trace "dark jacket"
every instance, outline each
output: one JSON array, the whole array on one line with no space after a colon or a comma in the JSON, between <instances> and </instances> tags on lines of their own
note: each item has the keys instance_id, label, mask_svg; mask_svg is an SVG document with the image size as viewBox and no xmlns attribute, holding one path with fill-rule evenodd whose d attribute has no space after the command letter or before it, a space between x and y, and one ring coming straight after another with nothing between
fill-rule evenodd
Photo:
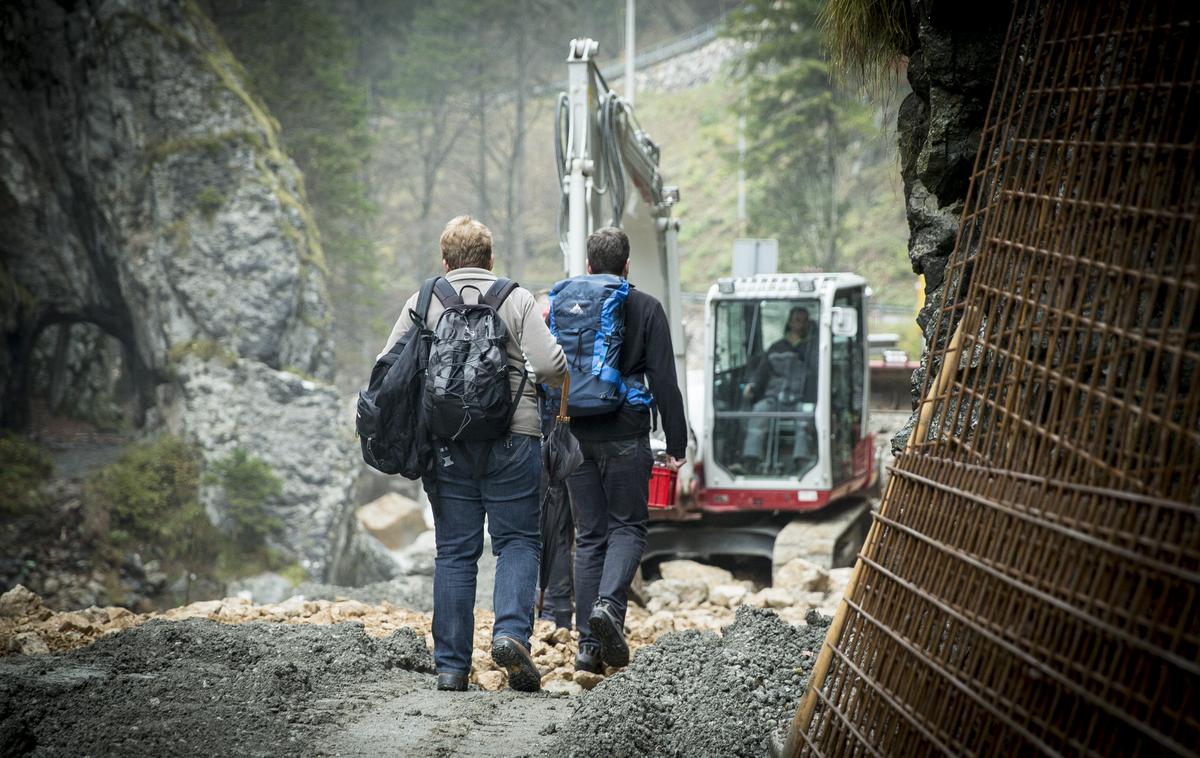
<instances>
[{"instance_id":1,"label":"dark jacket","mask_svg":"<svg viewBox=\"0 0 1200 758\"><path fill-rule=\"evenodd\" d=\"M751 400L756 401L765 397L773 397L785 403L804 402L815 402L816 388L815 380L816 354L816 340L811 329L809 334L794 346L785 337L778 340L769 347L767 353L761 356L751 378Z\"/></svg>"},{"instance_id":2,"label":"dark jacket","mask_svg":"<svg viewBox=\"0 0 1200 758\"><path fill-rule=\"evenodd\" d=\"M682 395L679 389L674 360L674 353L668 321L661 303L654 297L640 292L631 286L625 306L625 336L621 351L620 372L646 384L652 394L666 439L668 455L680 459L685 458L687 446L687 426ZM635 438L648 434L651 427L651 413L632 406L624 406L616 412L605 415L573 418L571 425L572 431L579 440L599 441Z\"/></svg>"}]
</instances>

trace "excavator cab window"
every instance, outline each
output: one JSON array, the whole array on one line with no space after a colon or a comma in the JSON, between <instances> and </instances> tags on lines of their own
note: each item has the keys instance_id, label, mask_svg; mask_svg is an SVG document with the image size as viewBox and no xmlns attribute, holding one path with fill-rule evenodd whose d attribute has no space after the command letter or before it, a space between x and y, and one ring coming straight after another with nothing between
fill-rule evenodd
<instances>
[{"instance_id":1,"label":"excavator cab window","mask_svg":"<svg viewBox=\"0 0 1200 758\"><path fill-rule=\"evenodd\" d=\"M716 303L716 338L713 383L714 428L713 434L716 462L731 473L757 477L782 478L803 476L818 460L814 421L817 389L819 303L814 299L726 300Z\"/></svg>"}]
</instances>

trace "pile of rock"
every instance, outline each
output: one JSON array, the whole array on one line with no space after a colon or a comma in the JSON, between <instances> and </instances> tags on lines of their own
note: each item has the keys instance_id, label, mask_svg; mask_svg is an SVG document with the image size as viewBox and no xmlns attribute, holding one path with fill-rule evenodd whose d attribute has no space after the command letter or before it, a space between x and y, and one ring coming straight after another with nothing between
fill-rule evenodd
<instances>
[{"instance_id":1,"label":"pile of rock","mask_svg":"<svg viewBox=\"0 0 1200 758\"><path fill-rule=\"evenodd\" d=\"M142 618L123 608L109 607L103 608L93 607L73 612L55 612L45 607L41 598L19 585L0 596L0 654L15 653L30 655L71 649L88 644L104 634L129 628L139 623Z\"/></svg>"},{"instance_id":2,"label":"pile of rock","mask_svg":"<svg viewBox=\"0 0 1200 758\"><path fill-rule=\"evenodd\" d=\"M379 584L353 591L325 588L331 596L296 595L280 602L257 604L247 597L234 597L194 603L162 612L135 614L123 608L91 608L69 612L53 612L37 596L21 585L0 596L0 653L32 654L68 650L91 643L99 637L156 619L177 620L200 618L226 623L335 624L349 622L361 624L369 636L386 637L402 627L412 628L432 648L432 614L387 600L350 593L399 591ZM829 617L834 613L851 569L826 570L798 558L777 570L773 587L758 589L750 582L736 580L728 570L689 561L672 561L661 564L662 578L645 585L646 607L630 602L626 623L631 652L655 643L663 634L688 630L717 631L734 622L738 607L772 608L785 623L804 625L810 610ZM541 620L536 622L530 651L543 676L545 690L574 694L593 688L604 677L574 670L578 633ZM490 691L505 687L505 673L492 663L490 653L494 614L477 609L471 681Z\"/></svg>"},{"instance_id":3,"label":"pile of rock","mask_svg":"<svg viewBox=\"0 0 1200 758\"><path fill-rule=\"evenodd\" d=\"M234 597L194 603L162 612L137 614L120 607L91 607L77 611L55 612L44 605L41 598L19 585L0 596L0 655L13 653L30 654L65 651L86 645L105 635L137 626L154 619L174 621L197 618L232 624L259 622L289 624L333 624L356 621L373 637L387 637L401 627L412 628L430 643L431 617L427 614L398 608L388 603L370 605L354 600L308 600L298 596L277 604L255 605L246 599Z\"/></svg>"},{"instance_id":4,"label":"pile of rock","mask_svg":"<svg viewBox=\"0 0 1200 758\"><path fill-rule=\"evenodd\" d=\"M668 635L636 656L629 668L605 681L586 697L574 701L575 712L556 732L556 742L547 753L571 756L652 755L701 756L760 756L767 753L769 741L788 724L803 693L829 620L810 610L806 625L794 626L783 622L775 612L743 606L737 611L735 620L718 634L691 631Z\"/></svg>"},{"instance_id":5,"label":"pile of rock","mask_svg":"<svg viewBox=\"0 0 1200 758\"><path fill-rule=\"evenodd\" d=\"M664 633L688 629L717 630L732 623L737 608L743 606L774 609L785 622L802 624L808 611L815 610L826 617L834 614L852 570L848 568L828 570L797 557L776 570L772 587L758 588L750 581L736 580L728 570L687 560L663 562L660 567L662 578L645 585L644 593L647 599L645 609L632 604L626 621L632 645L649 644Z\"/></svg>"}]
</instances>

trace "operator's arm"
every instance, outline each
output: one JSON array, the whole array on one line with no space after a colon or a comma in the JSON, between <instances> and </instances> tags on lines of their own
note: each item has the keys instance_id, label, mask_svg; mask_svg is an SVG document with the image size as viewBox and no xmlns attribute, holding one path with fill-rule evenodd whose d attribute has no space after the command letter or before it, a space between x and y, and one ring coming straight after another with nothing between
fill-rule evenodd
<instances>
[{"instance_id":1,"label":"operator's arm","mask_svg":"<svg viewBox=\"0 0 1200 758\"><path fill-rule=\"evenodd\" d=\"M673 458L682 460L686 457L687 441L687 425L682 395L679 388L674 359L674 354L669 325L661 303L655 302L647 323L645 345L646 375L650 390L658 407L667 444L666 453Z\"/></svg>"},{"instance_id":2,"label":"operator's arm","mask_svg":"<svg viewBox=\"0 0 1200 758\"><path fill-rule=\"evenodd\" d=\"M533 295L525 290L518 288L509 298L519 298L515 304L519 307L521 316L520 347L535 375L535 381L553 386L561 386L563 377L567 370L566 358L561 347L550 332L538 309Z\"/></svg>"},{"instance_id":3,"label":"operator's arm","mask_svg":"<svg viewBox=\"0 0 1200 758\"><path fill-rule=\"evenodd\" d=\"M765 354L759 354L753 369L750 373L750 378L744 389L744 397L749 400L755 401L762 397L765 389L771 378L771 369L768 357L776 348L778 341L770 346Z\"/></svg>"}]
</instances>

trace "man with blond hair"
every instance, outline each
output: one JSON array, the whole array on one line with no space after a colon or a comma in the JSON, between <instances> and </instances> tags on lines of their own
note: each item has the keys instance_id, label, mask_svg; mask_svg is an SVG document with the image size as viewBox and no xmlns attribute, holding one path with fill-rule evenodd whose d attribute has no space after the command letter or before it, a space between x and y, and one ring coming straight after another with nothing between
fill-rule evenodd
<instances>
[{"instance_id":1,"label":"man with blond hair","mask_svg":"<svg viewBox=\"0 0 1200 758\"><path fill-rule=\"evenodd\" d=\"M565 357L548 329L531 293L518 286L498 305L497 312L508 331L507 352L513 408L508 433L498 440L470 441L434 440L436 482L424 481L433 508L436 543L433 630L435 663L439 689L465 690L469 676L474 628L473 614L478 560L482 553L485 515L497 562L493 598L495 616L492 657L508 674L509 687L526 691L540 690L540 674L528 655L541 547L538 490L541 473L540 420L534 382L559 386L566 371ZM465 215L451 219L441 234L440 247L446 280L466 303L475 302L496 283L491 233L485 225ZM418 294L414 294L405 304L385 346L384 353L412 327ZM419 314L430 329L436 324L445 307L434 297L426 314ZM523 381L526 363L533 371L532 381Z\"/></svg>"}]
</instances>

